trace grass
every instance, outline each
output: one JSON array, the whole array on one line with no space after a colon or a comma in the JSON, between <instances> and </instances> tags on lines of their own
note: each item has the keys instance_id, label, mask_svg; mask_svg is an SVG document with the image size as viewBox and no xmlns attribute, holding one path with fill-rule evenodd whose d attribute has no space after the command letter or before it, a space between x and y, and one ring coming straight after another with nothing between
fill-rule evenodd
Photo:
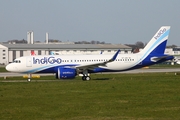
<instances>
[{"instance_id":1,"label":"grass","mask_svg":"<svg viewBox=\"0 0 180 120\"><path fill-rule=\"evenodd\" d=\"M6 71L5 66L0 66L0 72L7 72L7 69Z\"/></svg>"},{"instance_id":2,"label":"grass","mask_svg":"<svg viewBox=\"0 0 180 120\"><path fill-rule=\"evenodd\" d=\"M48 120L71 119L69 120L90 119L106 120L113 119L111 120L121 119L126 120L139 119L143 119L171 120L180 119L180 75L174 75L174 73L144 73L140 74L91 74L92 80L90 81L82 81L80 77L78 77L74 80L60 80L52 82L46 82L36 81L36 79L32 80L32 82L3 82L0 79L0 119L10 119L17 120L22 119L29 120L33 119ZM46 80L54 80L53 76L48 76L40 78ZM17 81L14 79L20 79L14 77L12 81Z\"/></svg>"}]
</instances>

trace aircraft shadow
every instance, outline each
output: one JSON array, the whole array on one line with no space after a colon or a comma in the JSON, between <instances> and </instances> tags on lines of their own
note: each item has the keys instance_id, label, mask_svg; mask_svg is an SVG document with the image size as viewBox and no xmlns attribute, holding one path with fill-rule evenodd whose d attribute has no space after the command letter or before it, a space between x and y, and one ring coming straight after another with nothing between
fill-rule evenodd
<instances>
[{"instance_id":1,"label":"aircraft shadow","mask_svg":"<svg viewBox=\"0 0 180 120\"><path fill-rule=\"evenodd\" d=\"M97 79L92 79L95 80L110 80L110 78L95 78Z\"/></svg>"}]
</instances>

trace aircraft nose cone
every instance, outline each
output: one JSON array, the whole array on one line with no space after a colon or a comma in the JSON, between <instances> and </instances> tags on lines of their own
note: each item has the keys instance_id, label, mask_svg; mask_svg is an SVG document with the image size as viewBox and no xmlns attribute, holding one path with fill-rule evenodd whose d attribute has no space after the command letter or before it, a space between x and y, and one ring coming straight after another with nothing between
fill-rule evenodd
<instances>
[{"instance_id":1,"label":"aircraft nose cone","mask_svg":"<svg viewBox=\"0 0 180 120\"><path fill-rule=\"evenodd\" d=\"M4 68L8 71L11 71L11 69L9 65L8 65Z\"/></svg>"},{"instance_id":2,"label":"aircraft nose cone","mask_svg":"<svg viewBox=\"0 0 180 120\"><path fill-rule=\"evenodd\" d=\"M17 72L17 70L10 64L8 65L4 68L8 71L13 72Z\"/></svg>"}]
</instances>

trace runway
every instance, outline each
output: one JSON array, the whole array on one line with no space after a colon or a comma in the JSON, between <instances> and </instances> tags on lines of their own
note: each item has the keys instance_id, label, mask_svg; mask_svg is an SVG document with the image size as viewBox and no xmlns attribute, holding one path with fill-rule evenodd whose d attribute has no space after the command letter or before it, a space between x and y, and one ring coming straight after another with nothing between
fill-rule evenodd
<instances>
[{"instance_id":1,"label":"runway","mask_svg":"<svg viewBox=\"0 0 180 120\"><path fill-rule=\"evenodd\" d=\"M165 72L180 72L180 68L174 68L160 69L148 69L142 68L144 69L139 69L127 71L121 72L111 72L111 73L111 74L115 74L128 73L150 73ZM0 75L0 77L6 77L19 76L28 75L26 74L15 73L9 72L1 72ZM37 75L44 76L55 75L51 73L52 74L34 74ZM104 72L106 73L100 73L103 74L109 74L110 72Z\"/></svg>"},{"instance_id":2,"label":"runway","mask_svg":"<svg viewBox=\"0 0 180 120\"><path fill-rule=\"evenodd\" d=\"M135 69L135 70L120 72L123 73L151 73L164 72L180 72L180 68L171 68L157 69L153 69L144 68L140 69Z\"/></svg>"},{"instance_id":3,"label":"runway","mask_svg":"<svg viewBox=\"0 0 180 120\"><path fill-rule=\"evenodd\" d=\"M180 68L176 68L160 69L148 69L142 68L144 69L137 69L128 71L120 72L112 72L96 73L97 74L122 74L126 73L124 74L128 74L132 73L130 74L143 73L153 73L164 72L166 73L171 72L178 73L180 72ZM15 73L9 72L1 72L0 75L0 77L4 77L4 78L8 77L12 77L21 76L28 75L26 74ZM65 81L63 80L31 80L31 82L51 82L55 81L53 82L57 81L55 82L60 81ZM6 79L0 81L1 82L27 82L27 80L4 80ZM54 76L54 74L50 73L52 74L34 74L32 75L46 76L50 76L50 75Z\"/></svg>"}]
</instances>

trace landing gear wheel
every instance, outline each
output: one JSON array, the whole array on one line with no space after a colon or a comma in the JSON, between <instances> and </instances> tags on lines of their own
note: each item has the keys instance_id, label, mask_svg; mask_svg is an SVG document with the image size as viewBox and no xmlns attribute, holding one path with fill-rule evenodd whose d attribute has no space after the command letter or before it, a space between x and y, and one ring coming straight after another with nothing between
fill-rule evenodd
<instances>
[{"instance_id":1,"label":"landing gear wheel","mask_svg":"<svg viewBox=\"0 0 180 120\"><path fill-rule=\"evenodd\" d=\"M82 79L84 81L89 81L91 78L88 76L83 76Z\"/></svg>"},{"instance_id":2,"label":"landing gear wheel","mask_svg":"<svg viewBox=\"0 0 180 120\"><path fill-rule=\"evenodd\" d=\"M89 81L91 78L88 76L86 76L86 80Z\"/></svg>"},{"instance_id":3,"label":"landing gear wheel","mask_svg":"<svg viewBox=\"0 0 180 120\"><path fill-rule=\"evenodd\" d=\"M27 81L30 82L31 80L29 77Z\"/></svg>"},{"instance_id":4,"label":"landing gear wheel","mask_svg":"<svg viewBox=\"0 0 180 120\"><path fill-rule=\"evenodd\" d=\"M82 79L84 82L86 80L86 76L83 76Z\"/></svg>"}]
</instances>

